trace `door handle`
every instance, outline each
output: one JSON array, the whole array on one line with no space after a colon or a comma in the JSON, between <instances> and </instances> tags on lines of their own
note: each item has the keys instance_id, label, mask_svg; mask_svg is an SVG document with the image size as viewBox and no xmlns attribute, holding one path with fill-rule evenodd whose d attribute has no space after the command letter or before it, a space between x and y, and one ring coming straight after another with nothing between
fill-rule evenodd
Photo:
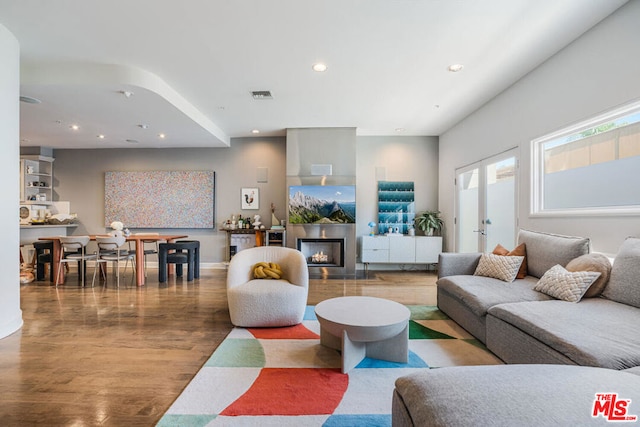
<instances>
[{"instance_id":1,"label":"door handle","mask_svg":"<svg viewBox=\"0 0 640 427\"><path fill-rule=\"evenodd\" d=\"M484 229L480 229L478 230L473 230L473 232L479 233L484 236L485 234L486 236L486 233Z\"/></svg>"}]
</instances>

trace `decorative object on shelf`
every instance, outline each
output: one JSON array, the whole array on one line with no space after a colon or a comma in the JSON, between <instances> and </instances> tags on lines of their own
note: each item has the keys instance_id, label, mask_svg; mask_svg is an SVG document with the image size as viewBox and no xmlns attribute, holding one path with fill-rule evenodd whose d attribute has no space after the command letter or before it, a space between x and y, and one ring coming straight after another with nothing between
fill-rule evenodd
<instances>
[{"instance_id":1,"label":"decorative object on shelf","mask_svg":"<svg viewBox=\"0 0 640 427\"><path fill-rule=\"evenodd\" d=\"M425 233L425 235L430 236L434 235L435 232L437 236L441 232L444 226L444 222L440 216L440 211L426 211L416 216L415 221L416 227Z\"/></svg>"},{"instance_id":2,"label":"decorative object on shelf","mask_svg":"<svg viewBox=\"0 0 640 427\"><path fill-rule=\"evenodd\" d=\"M242 188L241 193L241 205L243 210L259 209L259 188Z\"/></svg>"},{"instance_id":3,"label":"decorative object on shelf","mask_svg":"<svg viewBox=\"0 0 640 427\"><path fill-rule=\"evenodd\" d=\"M31 211L28 205L20 205L20 211L19 209L20 215L20 224L29 224L29 223L31 216Z\"/></svg>"},{"instance_id":4,"label":"decorative object on shelf","mask_svg":"<svg viewBox=\"0 0 640 427\"><path fill-rule=\"evenodd\" d=\"M261 221L261 217L259 214L255 214L257 215L254 215L253 228L257 230L261 228L262 223Z\"/></svg>"},{"instance_id":5,"label":"decorative object on shelf","mask_svg":"<svg viewBox=\"0 0 640 427\"><path fill-rule=\"evenodd\" d=\"M275 209L276 209L274 204L272 201L271 206L271 212L272 216L271 220L272 224L271 229L283 229L285 224L281 224L279 220L275 215Z\"/></svg>"},{"instance_id":6,"label":"decorative object on shelf","mask_svg":"<svg viewBox=\"0 0 640 427\"><path fill-rule=\"evenodd\" d=\"M369 236L373 236L375 235L374 230L374 228L376 224L372 221L371 221L367 224L370 228Z\"/></svg>"},{"instance_id":7,"label":"decorative object on shelf","mask_svg":"<svg viewBox=\"0 0 640 427\"><path fill-rule=\"evenodd\" d=\"M378 229L382 232L387 229L389 234L407 234L409 227L413 224L415 216L414 197L414 182L378 181ZM396 233L395 228L398 229Z\"/></svg>"},{"instance_id":8,"label":"decorative object on shelf","mask_svg":"<svg viewBox=\"0 0 640 427\"><path fill-rule=\"evenodd\" d=\"M410 226L408 230L408 235L411 236L415 236L415 228L412 226Z\"/></svg>"}]
</instances>

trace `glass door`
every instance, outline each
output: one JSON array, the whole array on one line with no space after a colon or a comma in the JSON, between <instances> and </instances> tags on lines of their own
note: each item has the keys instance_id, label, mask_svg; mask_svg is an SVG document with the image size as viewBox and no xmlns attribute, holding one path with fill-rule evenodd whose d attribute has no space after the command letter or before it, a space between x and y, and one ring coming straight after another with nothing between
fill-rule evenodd
<instances>
[{"instance_id":1,"label":"glass door","mask_svg":"<svg viewBox=\"0 0 640 427\"><path fill-rule=\"evenodd\" d=\"M497 244L501 244L510 250L515 246L517 223L517 176L518 162L515 149L456 170L456 190L457 194L456 215L456 252L483 252L492 251Z\"/></svg>"}]
</instances>

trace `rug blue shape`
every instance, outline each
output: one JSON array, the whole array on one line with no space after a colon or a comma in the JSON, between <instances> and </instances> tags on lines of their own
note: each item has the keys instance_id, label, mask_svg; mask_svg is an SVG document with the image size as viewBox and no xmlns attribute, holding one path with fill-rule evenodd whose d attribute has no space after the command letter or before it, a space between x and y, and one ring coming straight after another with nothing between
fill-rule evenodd
<instances>
[{"instance_id":1,"label":"rug blue shape","mask_svg":"<svg viewBox=\"0 0 640 427\"><path fill-rule=\"evenodd\" d=\"M355 368L429 368L429 367L424 360L411 351L409 351L408 363L403 363L387 361L377 359L369 358L364 358Z\"/></svg>"},{"instance_id":2,"label":"rug blue shape","mask_svg":"<svg viewBox=\"0 0 640 427\"><path fill-rule=\"evenodd\" d=\"M304 315L303 320L317 320L317 318L315 312L315 306L306 306Z\"/></svg>"},{"instance_id":3,"label":"rug blue shape","mask_svg":"<svg viewBox=\"0 0 640 427\"><path fill-rule=\"evenodd\" d=\"M392 419L390 414L366 414L362 415L331 415L323 425L323 427L390 427L392 424Z\"/></svg>"}]
</instances>

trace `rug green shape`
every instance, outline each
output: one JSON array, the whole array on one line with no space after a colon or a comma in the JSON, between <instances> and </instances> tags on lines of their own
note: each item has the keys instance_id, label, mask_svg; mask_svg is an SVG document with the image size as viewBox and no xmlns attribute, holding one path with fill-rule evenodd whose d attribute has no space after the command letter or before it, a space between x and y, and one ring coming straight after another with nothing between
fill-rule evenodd
<instances>
[{"instance_id":1,"label":"rug green shape","mask_svg":"<svg viewBox=\"0 0 640 427\"><path fill-rule=\"evenodd\" d=\"M215 415L187 415L169 414L165 414L156 425L156 427L204 427L217 417Z\"/></svg>"},{"instance_id":2,"label":"rug green shape","mask_svg":"<svg viewBox=\"0 0 640 427\"><path fill-rule=\"evenodd\" d=\"M411 320L446 320L449 318L435 306L419 305L407 305L407 308L411 311Z\"/></svg>"},{"instance_id":3,"label":"rug green shape","mask_svg":"<svg viewBox=\"0 0 640 427\"><path fill-rule=\"evenodd\" d=\"M266 363L265 353L263 348L259 341L255 339L228 339L224 340L205 364L206 367L264 367Z\"/></svg>"},{"instance_id":4,"label":"rug green shape","mask_svg":"<svg viewBox=\"0 0 640 427\"><path fill-rule=\"evenodd\" d=\"M431 329L411 320L409 323L409 339L456 339L456 338L438 331Z\"/></svg>"}]
</instances>

